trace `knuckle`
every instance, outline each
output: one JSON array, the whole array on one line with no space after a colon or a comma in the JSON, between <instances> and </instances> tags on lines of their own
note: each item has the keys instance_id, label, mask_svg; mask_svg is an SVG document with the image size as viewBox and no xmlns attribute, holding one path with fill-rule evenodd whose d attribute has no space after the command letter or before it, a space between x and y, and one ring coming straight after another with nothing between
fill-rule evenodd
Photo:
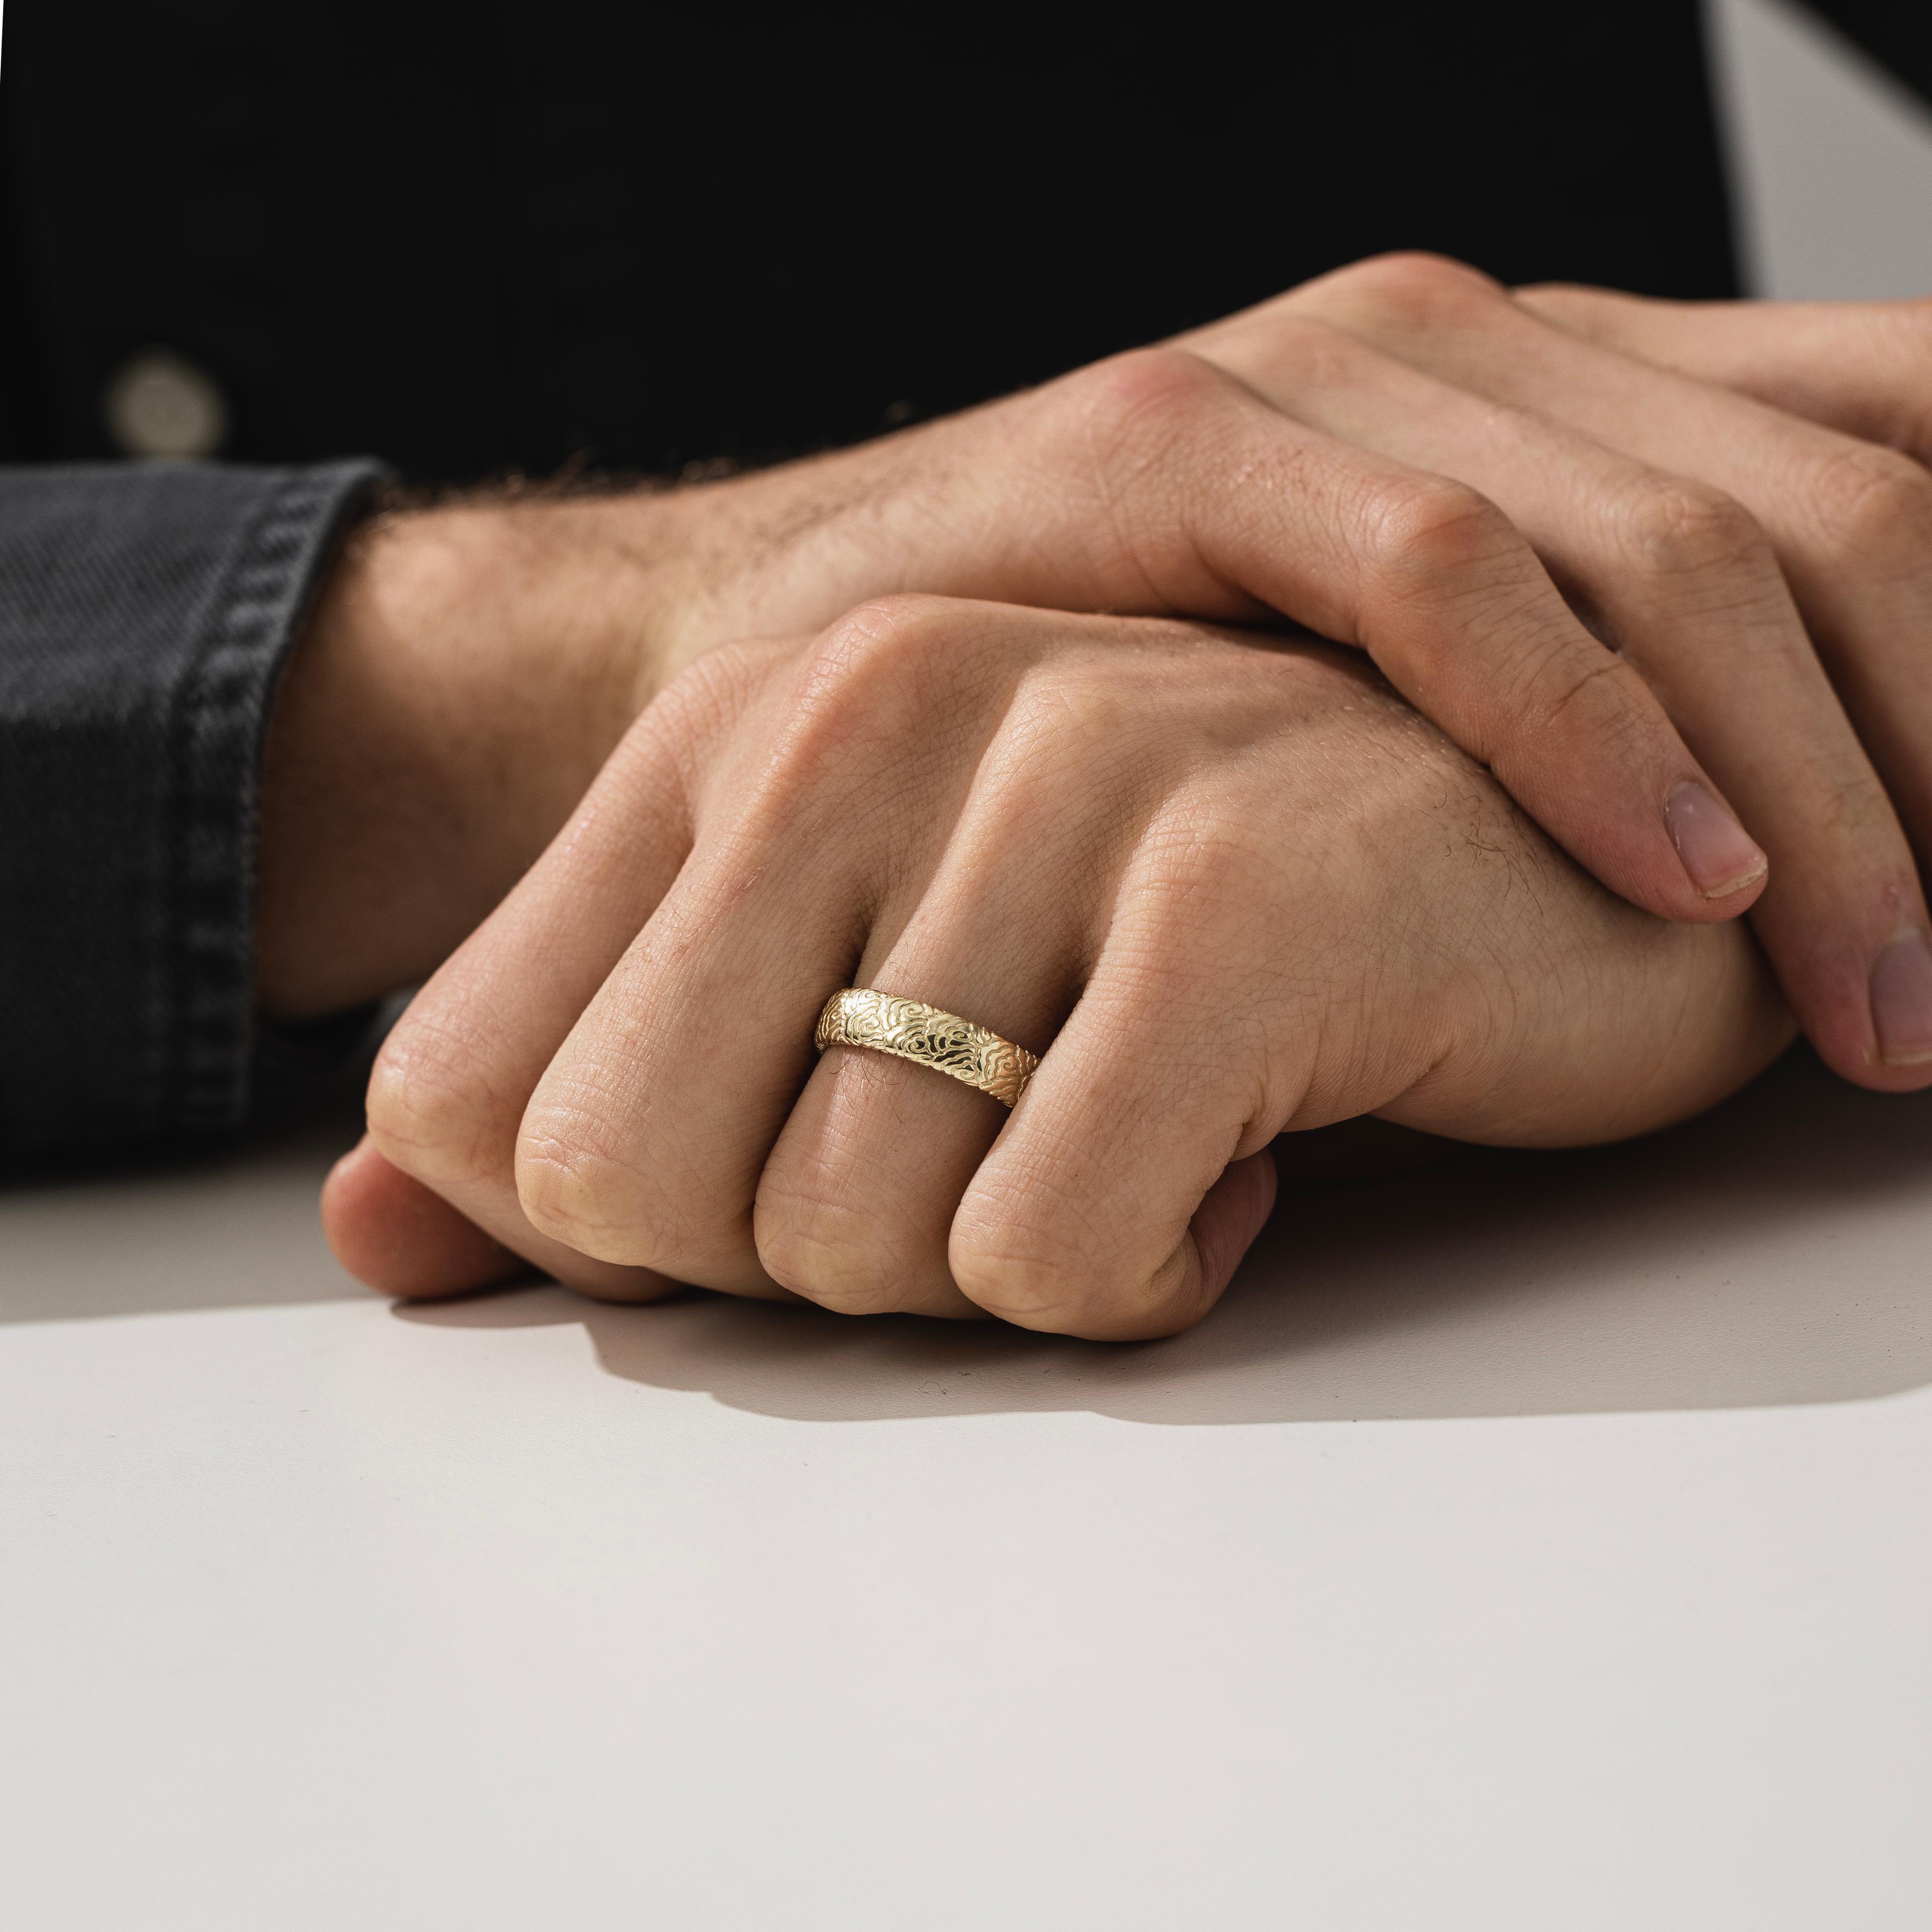
<instances>
[{"instance_id":1,"label":"knuckle","mask_svg":"<svg viewBox=\"0 0 1932 1932\"><path fill-rule=\"evenodd\" d=\"M1183 1007L1197 992L1202 970L1201 936L1211 924L1222 938L1225 926L1244 924L1256 895L1279 885L1264 833L1244 810L1224 807L1210 800L1203 807L1178 800L1157 814L1142 836L1130 884L1136 928L1132 953L1137 996L1143 1000L1173 1001Z\"/></svg>"},{"instance_id":2,"label":"knuckle","mask_svg":"<svg viewBox=\"0 0 1932 1932\"><path fill-rule=\"evenodd\" d=\"M694 1279L716 1268L727 1250L703 1213L709 1195L680 1170L654 1172L637 1138L628 1132L620 1106L594 1092L574 1090L568 1093L542 1092L531 1102L516 1137L513 1173L519 1204L532 1228L595 1260L649 1268L678 1279Z\"/></svg>"},{"instance_id":3,"label":"knuckle","mask_svg":"<svg viewBox=\"0 0 1932 1932\"><path fill-rule=\"evenodd\" d=\"M1076 572L1105 589L1082 593L1106 608L1214 610L1228 598L1228 590L1203 564L1196 528L1217 494L1251 457L1252 419L1232 376L1186 350L1162 346L1115 356L1065 379L1042 420L1047 446L1040 458L1054 476L1058 514L1070 532Z\"/></svg>"},{"instance_id":4,"label":"knuckle","mask_svg":"<svg viewBox=\"0 0 1932 1932\"><path fill-rule=\"evenodd\" d=\"M894 1312L904 1306L906 1283L916 1273L916 1258L893 1240L877 1213L856 1205L836 1187L802 1183L776 1186L769 1178L760 1190L754 1220L754 1235L760 1262L774 1282L836 1312L863 1316Z\"/></svg>"},{"instance_id":5,"label":"knuckle","mask_svg":"<svg viewBox=\"0 0 1932 1932\"><path fill-rule=\"evenodd\" d=\"M952 1274L963 1293L988 1313L1021 1327L1052 1333L1085 1335L1118 1312L1113 1286L1091 1261L1074 1252L1016 1248L1010 1238L1004 1242L955 1238L950 1257Z\"/></svg>"},{"instance_id":6,"label":"knuckle","mask_svg":"<svg viewBox=\"0 0 1932 1932\"><path fill-rule=\"evenodd\" d=\"M1370 257L1342 270L1329 278L1329 284L1368 298L1378 310L1395 320L1426 326L1466 312L1473 305L1487 305L1508 297L1502 285L1480 271L1448 256L1421 250L1399 250Z\"/></svg>"},{"instance_id":7,"label":"knuckle","mask_svg":"<svg viewBox=\"0 0 1932 1932\"><path fill-rule=\"evenodd\" d=\"M550 1102L534 1103L518 1134L514 1152L514 1177L519 1202L527 1220L540 1232L596 1258L626 1262L637 1259L634 1242L626 1239L636 1217L630 1210L630 1174L598 1142L604 1138L594 1117L582 1108Z\"/></svg>"},{"instance_id":8,"label":"knuckle","mask_svg":"<svg viewBox=\"0 0 1932 1932\"><path fill-rule=\"evenodd\" d=\"M1022 1241L1010 1229L1004 1238L954 1234L950 1260L955 1280L969 1299L989 1314L1022 1328L1096 1340L1129 1339L1162 1333L1181 1324L1172 1309L1173 1294L1160 1274L1147 1279L1096 1257L1094 1244L1033 1234Z\"/></svg>"},{"instance_id":9,"label":"knuckle","mask_svg":"<svg viewBox=\"0 0 1932 1932\"><path fill-rule=\"evenodd\" d=\"M1814 480L1813 498L1818 519L1833 548L1848 553L1866 568L1889 574L1924 569L1932 561L1932 477L1921 464L1901 453L1875 446L1861 446L1840 452L1822 466Z\"/></svg>"},{"instance_id":10,"label":"knuckle","mask_svg":"<svg viewBox=\"0 0 1932 1932\"><path fill-rule=\"evenodd\" d=\"M1027 1329L1100 1339L1144 1334L1159 1326L1162 1296L1160 1280L1138 1276L1106 1208L1047 1148L1040 1148L1018 1169L979 1178L952 1220L946 1258L953 1280L969 1299L992 1316Z\"/></svg>"},{"instance_id":11,"label":"knuckle","mask_svg":"<svg viewBox=\"0 0 1932 1932\"><path fill-rule=\"evenodd\" d=\"M740 716L781 659L784 646L769 640L729 640L706 646L700 655L680 670L660 688L632 725L631 736L649 737L654 754L666 746L676 747L712 740Z\"/></svg>"},{"instance_id":12,"label":"knuckle","mask_svg":"<svg viewBox=\"0 0 1932 1932\"><path fill-rule=\"evenodd\" d=\"M961 1292L990 1314L1022 1327L1072 1334L1105 1298L1103 1230L1096 1226L1095 1204L1076 1189L1056 1181L1052 1150L1042 1148L1017 1173L981 1174L962 1200L952 1220L947 1243L948 1265Z\"/></svg>"},{"instance_id":13,"label":"knuckle","mask_svg":"<svg viewBox=\"0 0 1932 1932\"><path fill-rule=\"evenodd\" d=\"M1036 752L1046 750L1052 760L1078 757L1082 752L1114 748L1132 740L1146 717L1144 693L1135 674L1145 668L1136 654L1124 662L1116 648L1111 651L1066 650L1028 668L1019 677L1003 717L998 741L1004 772L1025 765Z\"/></svg>"},{"instance_id":14,"label":"knuckle","mask_svg":"<svg viewBox=\"0 0 1932 1932\"><path fill-rule=\"evenodd\" d=\"M786 716L758 771L740 785L730 814L745 835L784 839L820 836L844 808L854 788L873 785L885 774L902 770L904 746L918 740L920 722L954 714L946 694L964 675L969 645L984 644L988 626L967 616L975 608L941 598L908 595L878 598L861 604L826 629L800 663Z\"/></svg>"},{"instance_id":15,"label":"knuckle","mask_svg":"<svg viewBox=\"0 0 1932 1932\"><path fill-rule=\"evenodd\" d=\"M959 606L947 598L916 593L898 593L873 598L860 604L826 629L810 656L807 672L808 684L842 692L856 686L868 691L876 689L880 680L915 671L926 661L934 643L955 620Z\"/></svg>"},{"instance_id":16,"label":"knuckle","mask_svg":"<svg viewBox=\"0 0 1932 1932\"><path fill-rule=\"evenodd\" d=\"M454 1018L404 1016L385 1043L372 1071L366 1102L368 1130L375 1146L395 1166L430 1186L464 1182L501 1169L514 1133L514 1104L491 1087L487 1047Z\"/></svg>"},{"instance_id":17,"label":"knuckle","mask_svg":"<svg viewBox=\"0 0 1932 1932\"><path fill-rule=\"evenodd\" d=\"M1630 566L1649 574L1672 578L1708 572L1763 570L1772 566L1770 546L1756 519L1743 504L1723 490L1692 481L1647 477L1627 494L1619 507L1615 524Z\"/></svg>"},{"instance_id":18,"label":"knuckle","mask_svg":"<svg viewBox=\"0 0 1932 1932\"><path fill-rule=\"evenodd\" d=\"M1540 724L1545 728L1579 722L1594 750L1612 750L1646 740L1664 722L1640 674L1615 655L1593 646L1553 650L1538 678L1535 707Z\"/></svg>"},{"instance_id":19,"label":"knuckle","mask_svg":"<svg viewBox=\"0 0 1932 1932\"><path fill-rule=\"evenodd\" d=\"M718 754L775 666L774 648L727 644L712 646L670 679L631 723L592 790L601 807L610 784L623 784L630 798L640 785L648 796L670 778L665 807L676 815L680 834L688 841L712 789L720 761Z\"/></svg>"},{"instance_id":20,"label":"knuckle","mask_svg":"<svg viewBox=\"0 0 1932 1932\"><path fill-rule=\"evenodd\" d=\"M1372 572L1381 582L1405 598L1454 592L1474 577L1488 580L1500 566L1517 568L1527 546L1504 514L1478 490L1450 479L1419 476L1379 484L1364 505L1365 548Z\"/></svg>"},{"instance_id":21,"label":"knuckle","mask_svg":"<svg viewBox=\"0 0 1932 1932\"><path fill-rule=\"evenodd\" d=\"M1209 364L1186 350L1166 346L1126 351L1090 365L1066 379L1066 392L1083 430L1100 430L1108 446L1139 438L1152 429L1157 441L1166 441L1180 421L1190 416L1206 396L1220 392L1223 380Z\"/></svg>"}]
</instances>

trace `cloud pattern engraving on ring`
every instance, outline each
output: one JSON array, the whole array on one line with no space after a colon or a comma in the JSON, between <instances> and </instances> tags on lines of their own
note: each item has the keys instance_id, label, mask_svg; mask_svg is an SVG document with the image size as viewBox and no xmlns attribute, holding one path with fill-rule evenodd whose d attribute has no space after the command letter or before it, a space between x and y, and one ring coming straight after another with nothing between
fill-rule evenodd
<instances>
[{"instance_id":1,"label":"cloud pattern engraving on ring","mask_svg":"<svg viewBox=\"0 0 1932 1932\"><path fill-rule=\"evenodd\" d=\"M878 1050L929 1066L996 1096L1009 1107L1016 1104L1038 1064L1037 1057L970 1022L912 999L860 988L843 991L827 1004L818 1024L816 1043L820 1050L836 1043Z\"/></svg>"}]
</instances>

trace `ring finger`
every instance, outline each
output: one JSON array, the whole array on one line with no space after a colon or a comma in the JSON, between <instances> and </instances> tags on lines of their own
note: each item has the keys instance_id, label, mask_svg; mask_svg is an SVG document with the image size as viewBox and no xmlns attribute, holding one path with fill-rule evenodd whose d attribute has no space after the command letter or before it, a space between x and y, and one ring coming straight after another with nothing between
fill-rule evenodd
<instances>
[{"instance_id":1,"label":"ring finger","mask_svg":"<svg viewBox=\"0 0 1932 1932\"><path fill-rule=\"evenodd\" d=\"M1106 770L1131 761L1130 725L1092 681L1057 676L1063 660L1024 677L928 888L908 917L884 920L871 935L854 977L856 986L938 1007L1036 1054L1045 1049L1078 998L1108 892L1138 826L1118 808L1070 821L1064 802L1106 797ZM773 1148L757 1192L757 1250L770 1276L794 1292L846 1313L907 1311L965 1317L982 1313L955 1286L946 1253L956 1208L1010 1116L1000 1099L923 1066L862 1047L835 1045L826 1050Z\"/></svg>"}]
</instances>

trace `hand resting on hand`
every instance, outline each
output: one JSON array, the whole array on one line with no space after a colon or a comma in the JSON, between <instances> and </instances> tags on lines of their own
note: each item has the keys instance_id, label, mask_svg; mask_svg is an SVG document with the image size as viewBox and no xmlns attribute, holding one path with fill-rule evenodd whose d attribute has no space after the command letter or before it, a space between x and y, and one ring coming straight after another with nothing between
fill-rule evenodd
<instances>
[{"instance_id":1,"label":"hand resting on hand","mask_svg":"<svg viewBox=\"0 0 1932 1932\"><path fill-rule=\"evenodd\" d=\"M1325 646L1160 622L1071 616L982 603L910 598L866 604L812 640L720 647L682 674L640 718L547 854L418 997L386 1045L370 1090L370 1140L331 1181L331 1231L352 1267L392 1291L445 1292L500 1276L518 1256L592 1294L646 1300L686 1282L748 1296L793 1292L847 1312L990 1312L1027 1325L1109 1338L1166 1334L1197 1318L1220 1293L1273 1202L1274 1136L1365 1113L1474 1139L1534 1144L1615 1137L1694 1112L1750 1076L1789 1038L1789 1020L1743 929L1661 922L1600 891L1555 850L1486 775L1346 654ZM914 996L1046 1053L1017 1108L898 1060L838 1046L814 1062L812 1028L829 991L850 984ZM452 1238L423 1186L501 1246Z\"/></svg>"},{"instance_id":2,"label":"hand resting on hand","mask_svg":"<svg viewBox=\"0 0 1932 1932\"><path fill-rule=\"evenodd\" d=\"M856 600L907 587L1079 611L1178 612L1252 625L1298 619L1360 649L1479 760L1454 766L1500 812L1499 784L1630 902L1690 922L1752 914L1785 993L1833 1064L1867 1084L1904 1088L1932 1078L1932 964L1912 845L1932 819L1932 692L1916 638L1931 594L1932 484L1914 455L1924 436L1910 407L1932 358L1928 305L1672 308L1584 290L1506 292L1454 264L1402 257L1360 265L1184 340L860 449L674 494L462 506L392 520L346 571L291 676L270 759L264 873L264 998L282 1011L320 1011L428 972L527 867L640 706L729 642L818 627ZM1365 1075L1336 1114L1297 1103L1291 1125L1374 1109L1472 1138L1604 1139L1688 1111L1748 1076L1780 1025L1737 935L1703 950L1611 910L1518 818L1466 850L1414 796L1373 794L1357 805L1403 826L1418 904L1465 905L1470 850L1508 854L1538 908L1456 928L1465 946L1520 941L1478 998L1542 1018L1497 1030L1549 1078L1554 1018L1574 1035L1563 1108L1499 1115L1535 1089L1420 1082L1386 1096ZM488 1186L438 1164L472 1108L472 1149L505 1138L503 1094L529 1102L541 1071L524 1066L507 1086L480 1030L478 1076L411 1156L397 1115L380 1135L434 1193L365 1145L331 1186L331 1232L357 1271L399 1292L441 1292L496 1276L525 1255L596 1292L649 1293L682 1274L656 1249L669 1207L598 1208L638 1250L518 1202L514 1151ZM747 1207L737 1289L959 1311L966 1289L928 1229L899 1292L824 1287L809 1270L770 1264ZM1622 999L1653 998L1633 1037L1678 1028L1666 1066L1595 1055L1597 1006L1554 965L1614 931L1598 964ZM1050 1316L1102 1334L1158 1328L1187 1300L1117 1280ZM565 955L554 947L492 968L496 998L531 1005ZM1344 1006L1365 969L1344 925L1320 931ZM1202 1303L1216 1276L1197 1229L1167 1252ZM1687 1009L1679 973L1723 960L1725 998ZM1739 802L1771 864L1716 806L1683 809L1686 784ZM1257 893L1240 916L1279 941L1288 909ZM1089 652L1144 635L1106 623L1066 634ZM920 619L912 651L951 650L952 623ZM1259 677L1260 639L1212 640ZM872 1084L939 1081L902 1066L849 1076ZM1238 1017L1252 985L1202 988ZM897 762L918 767L930 743L909 725ZM880 1280L890 1229L872 1228L866 1265ZM995 1026L995 1012L905 987ZM619 1070L626 1036L592 1034ZM450 968L476 972L481 938Z\"/></svg>"}]
</instances>

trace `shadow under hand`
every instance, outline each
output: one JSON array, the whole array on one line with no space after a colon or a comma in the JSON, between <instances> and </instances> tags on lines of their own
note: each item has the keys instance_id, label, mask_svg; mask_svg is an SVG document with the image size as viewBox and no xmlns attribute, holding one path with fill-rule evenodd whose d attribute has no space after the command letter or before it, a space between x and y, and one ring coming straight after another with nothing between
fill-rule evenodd
<instances>
[{"instance_id":1,"label":"shadow under hand","mask_svg":"<svg viewBox=\"0 0 1932 1932\"><path fill-rule=\"evenodd\" d=\"M640 1309L590 1304L554 1288L398 1310L409 1321L478 1328L581 1322L609 1373L779 1418L834 1421L1028 1411L1088 1411L1148 1423L1195 1424L1525 1414L1828 1402L1900 1392L1932 1381L1932 1095L1882 1097L1844 1085L1802 1049L1714 1113L1671 1132L1618 1148L1552 1155L1477 1152L1432 1172L1283 1196L1222 1306L1195 1330L1169 1341L1127 1347L1084 1343L988 1324L840 1318L818 1310L695 1294Z\"/></svg>"}]
</instances>

